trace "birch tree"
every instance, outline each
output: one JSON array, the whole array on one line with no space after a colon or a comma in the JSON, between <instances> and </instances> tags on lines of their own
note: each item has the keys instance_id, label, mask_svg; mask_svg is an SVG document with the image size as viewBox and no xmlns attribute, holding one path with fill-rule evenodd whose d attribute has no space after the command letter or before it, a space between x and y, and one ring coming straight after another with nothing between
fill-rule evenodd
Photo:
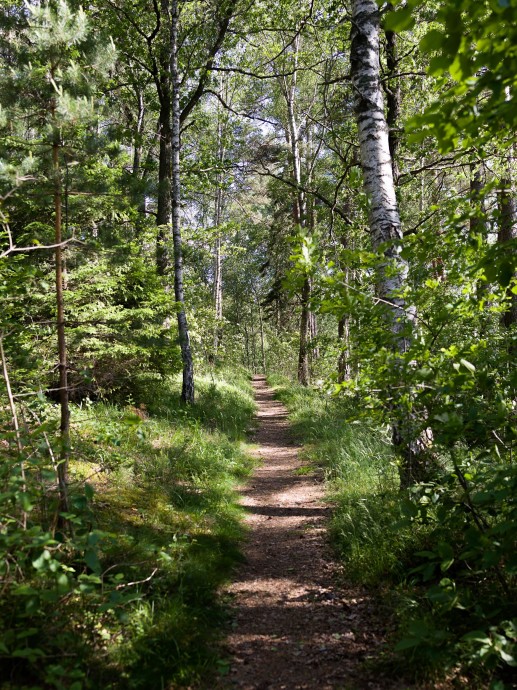
<instances>
[{"instance_id":1,"label":"birch tree","mask_svg":"<svg viewBox=\"0 0 517 690\"><path fill-rule=\"evenodd\" d=\"M389 130L385 115L384 102L380 77L380 50L379 45L380 15L376 0L353 0L351 56L351 72L360 151L365 190L369 199L369 223L372 246L375 252L383 251L384 259L377 273L377 294L385 309L385 319L392 336L392 348L402 356L409 348L414 322L414 310L406 305L403 293L408 274L408 266L401 254L402 246L402 231L396 194L390 150ZM417 472L418 456L422 450L413 430L413 424L409 412L405 421L400 420L400 411L395 409L396 403L391 403L393 442L402 452L403 464L400 472L402 485L406 485L413 481Z\"/></svg>"}]
</instances>

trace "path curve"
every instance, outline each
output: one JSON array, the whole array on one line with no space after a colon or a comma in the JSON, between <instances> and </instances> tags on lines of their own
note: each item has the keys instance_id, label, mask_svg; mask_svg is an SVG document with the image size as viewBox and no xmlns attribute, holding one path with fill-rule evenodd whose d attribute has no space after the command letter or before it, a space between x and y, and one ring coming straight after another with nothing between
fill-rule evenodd
<instances>
[{"instance_id":1,"label":"path curve","mask_svg":"<svg viewBox=\"0 0 517 690\"><path fill-rule=\"evenodd\" d=\"M383 640L383 625L369 597L361 589L337 587L339 567L333 560L327 543L325 525L329 509L324 503L324 487L317 476L304 474L297 447L291 438L286 408L275 399L264 378L256 376L253 381L258 410L257 415L258 427L254 440L258 446L255 454L260 463L247 487L242 492L249 535L244 548L245 561L228 590L232 598L231 610L233 626L226 643L232 667L223 687L247 690L336 690L340 689L377 690L399 687L366 672L360 663L377 650Z\"/></svg>"}]
</instances>

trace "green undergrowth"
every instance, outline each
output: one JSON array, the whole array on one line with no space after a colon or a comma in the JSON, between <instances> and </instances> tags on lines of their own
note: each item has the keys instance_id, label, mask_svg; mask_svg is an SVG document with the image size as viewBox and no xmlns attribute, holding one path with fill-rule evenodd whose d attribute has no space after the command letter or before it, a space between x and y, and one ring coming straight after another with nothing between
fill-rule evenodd
<instances>
[{"instance_id":1,"label":"green undergrowth","mask_svg":"<svg viewBox=\"0 0 517 690\"><path fill-rule=\"evenodd\" d=\"M251 471L252 461L246 451L245 436L255 410L250 383L243 371L229 375L213 373L197 380L197 403L186 408L179 400L180 382L175 379L149 382L125 407L92 402L72 409L73 447L70 468L71 492L78 528L66 559L63 555L67 547L49 541L48 557L32 544L24 581L36 592L32 603L15 582L0 610L0 620L12 633L0 632L0 679L13 679L0 684L0 688L135 689L187 687L217 672L219 663L216 643L226 613L216 594L238 561L242 526L235 485ZM51 566L44 585L41 565L55 562L54 572L68 571L69 586L59 595ZM42 518L36 506L28 517L35 523ZM45 405L48 418L56 414L54 407ZM29 631L23 641L15 630ZM57 592L56 596L42 596L41 591Z\"/></svg>"},{"instance_id":2,"label":"green undergrowth","mask_svg":"<svg viewBox=\"0 0 517 690\"><path fill-rule=\"evenodd\" d=\"M293 429L299 441L305 445L304 453L307 461L323 471L333 506L333 515L330 526L331 537L335 548L347 565L347 574L353 581L371 585L383 585L400 580L411 561L414 551L425 547L426 529L402 529L399 524L401 517L398 474L387 431L369 424L365 421L354 421L355 415L348 402L331 398L320 391L290 383L285 379L272 376L269 380L275 388L277 397L287 406Z\"/></svg>"},{"instance_id":3,"label":"green undergrowth","mask_svg":"<svg viewBox=\"0 0 517 690\"><path fill-rule=\"evenodd\" d=\"M384 666L399 675L403 672L411 680L444 681L463 688L463 678L478 688L505 690L516 687L512 681L517 663L516 557L517 475L514 465L486 453L475 455L463 444L444 454L442 468L433 480L416 484L405 491L400 491L396 460L391 449L388 431L369 421L347 400L328 397L321 391L292 384L284 379L269 377L278 398L286 404L295 433L304 446L305 462L324 471L334 512L329 528L336 551L345 563L347 576L353 581L369 586L394 622L390 648L383 659Z\"/></svg>"}]
</instances>

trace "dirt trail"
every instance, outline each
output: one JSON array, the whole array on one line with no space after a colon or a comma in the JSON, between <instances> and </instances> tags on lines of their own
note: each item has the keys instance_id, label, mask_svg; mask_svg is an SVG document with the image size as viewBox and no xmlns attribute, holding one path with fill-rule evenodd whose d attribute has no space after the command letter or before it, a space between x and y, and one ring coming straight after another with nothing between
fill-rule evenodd
<instances>
[{"instance_id":1,"label":"dirt trail","mask_svg":"<svg viewBox=\"0 0 517 690\"><path fill-rule=\"evenodd\" d=\"M326 540L325 523L329 509L323 504L324 488L316 476L303 474L297 448L291 440L286 408L274 398L263 377L255 377L253 382L258 406L258 429L254 440L258 445L256 455L261 462L244 492L242 502L248 513L246 521L250 531L244 551L246 560L229 589L232 596L233 629L226 642L231 661L230 673L222 687L250 690L310 689L328 690L407 688L366 672L360 665L364 658L375 654L383 640L383 624L370 599L360 589L338 587L339 566L332 560Z\"/></svg>"}]
</instances>

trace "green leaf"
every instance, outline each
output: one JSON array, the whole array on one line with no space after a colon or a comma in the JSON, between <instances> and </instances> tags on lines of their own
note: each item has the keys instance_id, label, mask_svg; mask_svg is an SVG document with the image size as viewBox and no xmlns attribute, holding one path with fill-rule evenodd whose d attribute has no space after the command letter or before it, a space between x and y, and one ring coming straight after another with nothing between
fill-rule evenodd
<instances>
[{"instance_id":1,"label":"green leaf","mask_svg":"<svg viewBox=\"0 0 517 690\"><path fill-rule=\"evenodd\" d=\"M421 643L421 640L416 638L406 638L397 643L395 647L395 651L404 651L402 650L413 648L417 646Z\"/></svg>"},{"instance_id":2,"label":"green leaf","mask_svg":"<svg viewBox=\"0 0 517 690\"><path fill-rule=\"evenodd\" d=\"M434 50L438 50L442 46L445 37L443 33L436 29L432 29L422 38L419 45L422 51L429 52Z\"/></svg>"},{"instance_id":3,"label":"green leaf","mask_svg":"<svg viewBox=\"0 0 517 690\"><path fill-rule=\"evenodd\" d=\"M39 557L32 562L33 567L37 570L42 570L48 563L51 559L51 554L46 548Z\"/></svg>"},{"instance_id":4,"label":"green leaf","mask_svg":"<svg viewBox=\"0 0 517 690\"><path fill-rule=\"evenodd\" d=\"M87 566L96 574L100 574L101 570L101 565L96 552L92 549L87 549L84 556L84 560Z\"/></svg>"},{"instance_id":5,"label":"green leaf","mask_svg":"<svg viewBox=\"0 0 517 690\"><path fill-rule=\"evenodd\" d=\"M485 644L491 644L491 641L484 631L477 630L466 633L462 636L460 640L466 641L470 641L479 642Z\"/></svg>"},{"instance_id":6,"label":"green leaf","mask_svg":"<svg viewBox=\"0 0 517 690\"><path fill-rule=\"evenodd\" d=\"M385 30L389 31L400 32L412 28L415 23L412 12L412 7L409 6L404 8L387 14L384 21L384 26Z\"/></svg>"},{"instance_id":7,"label":"green leaf","mask_svg":"<svg viewBox=\"0 0 517 690\"><path fill-rule=\"evenodd\" d=\"M500 649L499 652L500 657L509 665L513 667L517 666L517 662L514 656L502 649Z\"/></svg>"},{"instance_id":8,"label":"green leaf","mask_svg":"<svg viewBox=\"0 0 517 690\"><path fill-rule=\"evenodd\" d=\"M498 279L499 284L503 287L508 287L511 281L514 276L514 267L510 261L505 261L499 266Z\"/></svg>"},{"instance_id":9,"label":"green leaf","mask_svg":"<svg viewBox=\"0 0 517 690\"><path fill-rule=\"evenodd\" d=\"M476 369L476 367L471 363L467 360L463 359L460 359L460 363L469 371L473 374L475 373Z\"/></svg>"},{"instance_id":10,"label":"green leaf","mask_svg":"<svg viewBox=\"0 0 517 690\"><path fill-rule=\"evenodd\" d=\"M33 506L30 495L26 493L21 493L19 496L20 501L22 508L25 512L28 512L32 510Z\"/></svg>"},{"instance_id":11,"label":"green leaf","mask_svg":"<svg viewBox=\"0 0 517 690\"><path fill-rule=\"evenodd\" d=\"M428 70L429 76L439 76L445 72L449 67L452 61L450 57L446 55L441 55L433 57L430 61Z\"/></svg>"}]
</instances>

